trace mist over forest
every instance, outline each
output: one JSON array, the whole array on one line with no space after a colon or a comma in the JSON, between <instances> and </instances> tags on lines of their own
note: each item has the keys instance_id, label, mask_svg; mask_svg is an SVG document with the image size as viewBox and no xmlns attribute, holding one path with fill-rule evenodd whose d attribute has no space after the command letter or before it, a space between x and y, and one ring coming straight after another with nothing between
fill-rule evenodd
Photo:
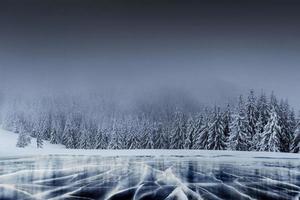
<instances>
[{"instance_id":1,"label":"mist over forest","mask_svg":"<svg viewBox=\"0 0 300 200\"><path fill-rule=\"evenodd\" d=\"M3 128L19 134L16 146L25 147L31 143L31 137L36 138L36 146L42 149L44 140L54 144L64 144L67 148L92 149L195 149L257 151L299 152L299 128L298 113L289 104L287 99L279 98L273 93L267 94L262 91L258 93L252 90L245 94L230 98L222 103L203 103L189 93L181 90L161 90L160 94L147 92L137 98L124 101L118 94L92 93L81 95L54 95L32 96L1 95L1 123Z\"/></svg>"}]
</instances>

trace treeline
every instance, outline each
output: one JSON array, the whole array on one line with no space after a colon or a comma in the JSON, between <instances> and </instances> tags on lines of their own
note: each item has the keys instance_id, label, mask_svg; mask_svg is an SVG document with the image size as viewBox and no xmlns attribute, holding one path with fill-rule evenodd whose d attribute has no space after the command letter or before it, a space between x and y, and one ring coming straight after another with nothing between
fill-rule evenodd
<instances>
[{"instance_id":1,"label":"treeline","mask_svg":"<svg viewBox=\"0 0 300 200\"><path fill-rule=\"evenodd\" d=\"M300 133L295 113L286 100L278 100L274 93L268 96L263 92L257 97L252 89L246 97L240 96L236 102L221 107L215 106L211 107L182 104L173 104L163 101L154 105L138 103L133 109L121 109L115 103L96 96L89 96L87 101L82 101L75 98L43 98L34 101L14 100L9 100L3 103L1 119L3 128L19 133L17 147L24 147L30 143L31 136L37 138L37 147L42 148L45 140L49 141L54 144L64 144L67 148L90 149L194 149L254 151L291 152L300 152Z\"/></svg>"}]
</instances>

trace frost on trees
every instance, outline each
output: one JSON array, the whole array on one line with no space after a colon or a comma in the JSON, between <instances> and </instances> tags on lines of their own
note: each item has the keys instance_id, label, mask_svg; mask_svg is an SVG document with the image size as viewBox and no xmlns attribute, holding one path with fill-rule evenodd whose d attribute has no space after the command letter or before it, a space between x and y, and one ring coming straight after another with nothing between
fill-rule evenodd
<instances>
[{"instance_id":1,"label":"frost on trees","mask_svg":"<svg viewBox=\"0 0 300 200\"><path fill-rule=\"evenodd\" d=\"M208 149L208 140L209 136L210 120L208 116L206 116L204 120L203 118L203 122L199 119L197 122L196 139L195 144L193 148L196 149Z\"/></svg>"},{"instance_id":2,"label":"frost on trees","mask_svg":"<svg viewBox=\"0 0 300 200\"><path fill-rule=\"evenodd\" d=\"M233 116L233 120L231 128L231 133L229 137L229 148L232 150L244 151L248 150L249 146L250 146L249 142L251 139L251 134L252 133L248 132L250 124L248 122L244 103L242 97L243 96L240 96L237 111L237 113Z\"/></svg>"},{"instance_id":3,"label":"frost on trees","mask_svg":"<svg viewBox=\"0 0 300 200\"><path fill-rule=\"evenodd\" d=\"M260 151L267 151L276 152L280 151L280 142L281 128L279 124L279 121L277 113L275 108L274 107L271 111L271 115L269 120L267 124L264 129L264 132L262 133L260 145Z\"/></svg>"},{"instance_id":4,"label":"frost on trees","mask_svg":"<svg viewBox=\"0 0 300 200\"><path fill-rule=\"evenodd\" d=\"M262 133L264 132L264 128L268 122L270 115L270 106L267 100L266 94L262 92L260 96L257 101L257 106L258 118L256 122L255 129L256 129L255 134L252 140L252 145L250 150L258 150L260 149L259 144L261 140Z\"/></svg>"},{"instance_id":5,"label":"frost on trees","mask_svg":"<svg viewBox=\"0 0 300 200\"><path fill-rule=\"evenodd\" d=\"M187 127L186 138L184 144L184 148L187 149L192 149L195 143L196 126L196 124L193 118L191 117L190 116L187 123Z\"/></svg>"},{"instance_id":6,"label":"frost on trees","mask_svg":"<svg viewBox=\"0 0 300 200\"><path fill-rule=\"evenodd\" d=\"M231 130L230 128L232 119L232 115L230 105L228 104L225 111L223 115L224 130L224 134L226 138L229 138Z\"/></svg>"},{"instance_id":7,"label":"frost on trees","mask_svg":"<svg viewBox=\"0 0 300 200\"><path fill-rule=\"evenodd\" d=\"M292 147L291 148L292 152L296 153L300 153L300 128L299 125L297 129L296 129L294 138L292 143Z\"/></svg>"},{"instance_id":8,"label":"frost on trees","mask_svg":"<svg viewBox=\"0 0 300 200\"><path fill-rule=\"evenodd\" d=\"M16 146L19 147L23 148L30 144L31 140L31 139L28 132L26 132L21 126L19 133L19 135L17 141Z\"/></svg>"},{"instance_id":9,"label":"frost on trees","mask_svg":"<svg viewBox=\"0 0 300 200\"><path fill-rule=\"evenodd\" d=\"M177 111L175 115L175 120L173 125L173 129L171 135L171 141L170 148L173 149L184 149L184 145L186 132L186 122L185 117L182 112Z\"/></svg>"},{"instance_id":10,"label":"frost on trees","mask_svg":"<svg viewBox=\"0 0 300 200\"><path fill-rule=\"evenodd\" d=\"M247 102L246 105L246 117L248 125L249 126L247 126L250 137L251 141L256 133L256 126L258 115L256 104L256 98L253 90L251 90L248 96Z\"/></svg>"},{"instance_id":11,"label":"frost on trees","mask_svg":"<svg viewBox=\"0 0 300 200\"><path fill-rule=\"evenodd\" d=\"M155 136L154 145L155 149L167 149L167 145L168 141L167 141L165 133L167 131L165 131L162 123L158 123L157 127L155 126L156 127L154 131L155 131Z\"/></svg>"},{"instance_id":12,"label":"frost on trees","mask_svg":"<svg viewBox=\"0 0 300 200\"><path fill-rule=\"evenodd\" d=\"M213 150L224 150L226 147L226 139L224 133L224 127L221 114L220 113L220 108L215 108L211 125L209 128L208 146L207 144L208 149Z\"/></svg>"},{"instance_id":13,"label":"frost on trees","mask_svg":"<svg viewBox=\"0 0 300 200\"><path fill-rule=\"evenodd\" d=\"M63 143L66 147L67 148L76 148L77 146L76 140L78 139L76 137L77 133L77 129L74 120L69 118L66 122L65 128L63 134Z\"/></svg>"},{"instance_id":14,"label":"frost on trees","mask_svg":"<svg viewBox=\"0 0 300 200\"><path fill-rule=\"evenodd\" d=\"M43 147L43 140L55 144L62 144L71 149L75 148L90 149L143 149L147 148L164 149L222 149L293 152L298 150L298 133L295 133L298 121L293 110L286 101L278 101L274 93L268 98L263 92L257 98L251 90L242 106L238 104L225 104L218 109L208 106L200 105L196 110L189 105L179 106L171 101L166 105L153 105L145 104L130 110L123 111L118 105L95 98L86 100L79 98L66 98L46 97L35 99L29 102L23 99L13 100L6 102L5 109L1 109L1 124L4 129L19 133L18 146L26 146L28 142L24 142L30 136L36 139L38 147Z\"/></svg>"}]
</instances>

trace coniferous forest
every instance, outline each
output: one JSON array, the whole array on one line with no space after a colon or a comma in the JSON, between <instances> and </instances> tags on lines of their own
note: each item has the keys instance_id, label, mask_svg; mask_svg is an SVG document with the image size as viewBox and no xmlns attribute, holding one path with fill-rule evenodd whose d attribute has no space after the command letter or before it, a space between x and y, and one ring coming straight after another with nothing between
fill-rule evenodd
<instances>
[{"instance_id":1,"label":"coniferous forest","mask_svg":"<svg viewBox=\"0 0 300 200\"><path fill-rule=\"evenodd\" d=\"M3 128L19 134L16 146L25 147L31 142L30 138L35 137L37 147L42 148L45 140L49 141L54 144L62 144L71 149L193 149L216 150L259 151L284 152L293 152L298 153L300 149L300 132L298 128L298 122L296 113L286 100L277 98L274 93L268 94L262 92L257 95L254 90L250 90L247 95L240 95L235 101L221 105L214 105L208 106L185 100L177 101L171 98L161 98L156 101L143 101L137 102L129 108L125 108L110 100L97 95L90 95L86 98L65 97L61 98L55 97L45 97L33 100L25 100L21 98L8 98L2 97L1 110L1 120Z\"/></svg>"}]
</instances>

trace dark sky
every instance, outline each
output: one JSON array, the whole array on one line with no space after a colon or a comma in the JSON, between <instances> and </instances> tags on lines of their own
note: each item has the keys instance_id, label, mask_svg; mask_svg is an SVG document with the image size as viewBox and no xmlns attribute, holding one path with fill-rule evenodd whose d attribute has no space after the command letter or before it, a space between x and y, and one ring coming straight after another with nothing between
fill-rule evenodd
<instances>
[{"instance_id":1,"label":"dark sky","mask_svg":"<svg viewBox=\"0 0 300 200\"><path fill-rule=\"evenodd\" d=\"M215 100L246 91L251 88L269 91L273 90L282 97L287 97L294 106L300 109L300 86L299 82L300 68L300 2L279 0L245 1L175 1L159 0L119 1L112 0L88 1L55 0L25 1L0 1L0 86L7 90L28 93L44 91L75 91L100 90L114 88L131 94L165 88L180 88L190 91L199 98Z\"/></svg>"}]
</instances>

